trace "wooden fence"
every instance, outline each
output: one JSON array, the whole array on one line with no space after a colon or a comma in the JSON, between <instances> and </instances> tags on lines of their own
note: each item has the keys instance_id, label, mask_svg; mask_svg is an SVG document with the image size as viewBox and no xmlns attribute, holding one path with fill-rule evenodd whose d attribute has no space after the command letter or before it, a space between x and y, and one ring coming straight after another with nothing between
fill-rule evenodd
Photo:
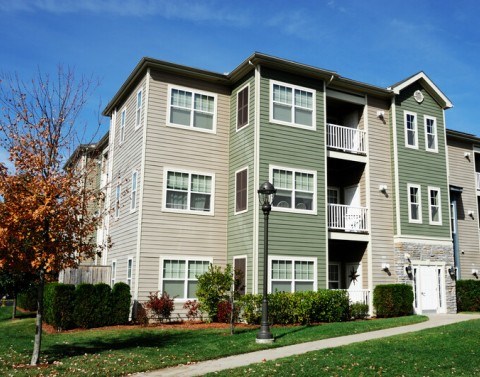
<instances>
[{"instance_id":1,"label":"wooden fence","mask_svg":"<svg viewBox=\"0 0 480 377\"><path fill-rule=\"evenodd\" d=\"M88 283L92 284L101 283L111 284L111 266L91 265L82 265L75 269L69 268L64 270L60 272L59 277L59 283L72 284L77 285L83 283Z\"/></svg>"}]
</instances>

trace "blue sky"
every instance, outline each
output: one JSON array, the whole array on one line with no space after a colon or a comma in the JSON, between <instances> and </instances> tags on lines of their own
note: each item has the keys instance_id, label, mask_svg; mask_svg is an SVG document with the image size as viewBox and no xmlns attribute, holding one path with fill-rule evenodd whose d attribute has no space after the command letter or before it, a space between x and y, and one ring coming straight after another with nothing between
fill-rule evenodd
<instances>
[{"instance_id":1,"label":"blue sky","mask_svg":"<svg viewBox=\"0 0 480 377\"><path fill-rule=\"evenodd\" d=\"M43 72L54 72L58 64L74 67L78 74L93 75L101 80L101 84L90 100L81 120L90 125L96 124L99 106L102 110L141 58L146 56L219 72L231 71L255 50L260 52L334 71L345 77L383 87L387 87L419 71L424 71L455 105L446 112L447 127L480 135L480 121L475 119L480 85L480 32L478 26L480 3L475 0L440 1L422 0L383 1L355 0L282 1L174 0L122 0L0 0L0 71L4 73L16 72L25 79L33 78L38 69ZM104 118L100 133L108 130L108 120Z\"/></svg>"}]
</instances>

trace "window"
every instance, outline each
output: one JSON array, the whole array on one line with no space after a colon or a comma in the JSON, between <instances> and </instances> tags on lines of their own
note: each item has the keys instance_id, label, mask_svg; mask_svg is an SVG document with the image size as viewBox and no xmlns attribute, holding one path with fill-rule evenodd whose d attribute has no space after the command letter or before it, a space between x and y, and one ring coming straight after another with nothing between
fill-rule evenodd
<instances>
[{"instance_id":1,"label":"window","mask_svg":"<svg viewBox=\"0 0 480 377\"><path fill-rule=\"evenodd\" d=\"M118 183L115 190L115 207L114 212L115 218L118 218L120 214L120 201L121 191L121 187L120 183Z\"/></svg>"},{"instance_id":2,"label":"window","mask_svg":"<svg viewBox=\"0 0 480 377\"><path fill-rule=\"evenodd\" d=\"M249 115L248 109L249 109L248 103L249 99L249 87L248 85L238 92L237 97L237 131L244 127L248 125L249 121L248 117Z\"/></svg>"},{"instance_id":3,"label":"window","mask_svg":"<svg viewBox=\"0 0 480 377\"><path fill-rule=\"evenodd\" d=\"M440 189L435 187L428 187L429 197L429 220L430 224L435 225L442 225L441 206Z\"/></svg>"},{"instance_id":4,"label":"window","mask_svg":"<svg viewBox=\"0 0 480 377\"><path fill-rule=\"evenodd\" d=\"M279 291L290 292L307 291L316 290L316 263L314 258L288 258L272 257L270 261L271 272L270 281L271 292Z\"/></svg>"},{"instance_id":5,"label":"window","mask_svg":"<svg viewBox=\"0 0 480 377\"><path fill-rule=\"evenodd\" d=\"M429 151L434 152L438 152L437 133L437 131L436 118L428 116L425 116L424 120L425 124L425 136L426 150Z\"/></svg>"},{"instance_id":6,"label":"window","mask_svg":"<svg viewBox=\"0 0 480 377\"><path fill-rule=\"evenodd\" d=\"M273 81L271 81L271 98L270 121L283 124L296 126L304 128L315 129L315 91L310 89L285 84Z\"/></svg>"},{"instance_id":7,"label":"window","mask_svg":"<svg viewBox=\"0 0 480 377\"><path fill-rule=\"evenodd\" d=\"M277 191L272 205L277 209L285 211L306 212L315 213L316 209L316 173L311 171L303 171L271 167L271 171L270 176Z\"/></svg>"},{"instance_id":8,"label":"window","mask_svg":"<svg viewBox=\"0 0 480 377\"><path fill-rule=\"evenodd\" d=\"M132 177L131 196L131 205L130 209L131 211L135 211L136 207L137 183L137 171L135 171L132 173Z\"/></svg>"},{"instance_id":9,"label":"window","mask_svg":"<svg viewBox=\"0 0 480 377\"><path fill-rule=\"evenodd\" d=\"M245 256L241 256L243 257L234 257L233 260L234 268L235 288L238 292L240 295L244 295L246 292L246 273L247 271L246 266L247 260Z\"/></svg>"},{"instance_id":10,"label":"window","mask_svg":"<svg viewBox=\"0 0 480 377\"><path fill-rule=\"evenodd\" d=\"M136 123L135 121L136 128L140 127L141 125L141 121L142 103L142 90L139 90L137 94L136 113Z\"/></svg>"},{"instance_id":11,"label":"window","mask_svg":"<svg viewBox=\"0 0 480 377\"><path fill-rule=\"evenodd\" d=\"M422 223L421 197L421 187L418 185L408 184L408 206L409 222L414 223Z\"/></svg>"},{"instance_id":12,"label":"window","mask_svg":"<svg viewBox=\"0 0 480 377\"><path fill-rule=\"evenodd\" d=\"M195 260L183 259L162 259L162 291L177 299L192 299L196 298L197 281L197 277L207 271L211 261L206 259Z\"/></svg>"},{"instance_id":13,"label":"window","mask_svg":"<svg viewBox=\"0 0 480 377\"><path fill-rule=\"evenodd\" d=\"M405 144L407 147L414 148L418 148L418 144L417 121L417 117L416 113L404 112L405 122Z\"/></svg>"},{"instance_id":14,"label":"window","mask_svg":"<svg viewBox=\"0 0 480 377\"><path fill-rule=\"evenodd\" d=\"M123 143L125 139L125 132L126 114L126 109L123 109L121 113L120 128L120 143Z\"/></svg>"},{"instance_id":15,"label":"window","mask_svg":"<svg viewBox=\"0 0 480 377\"><path fill-rule=\"evenodd\" d=\"M340 202L340 200L339 189L335 187L328 187L327 190L327 203L330 204L339 204Z\"/></svg>"},{"instance_id":16,"label":"window","mask_svg":"<svg viewBox=\"0 0 480 377\"><path fill-rule=\"evenodd\" d=\"M235 190L236 194L235 199L235 213L239 213L247 211L247 196L248 192L247 188L248 182L248 169L243 169L243 170L236 172Z\"/></svg>"},{"instance_id":17,"label":"window","mask_svg":"<svg viewBox=\"0 0 480 377\"><path fill-rule=\"evenodd\" d=\"M132 278L133 259L132 257L129 257L127 263L127 283L130 287L131 286Z\"/></svg>"},{"instance_id":18,"label":"window","mask_svg":"<svg viewBox=\"0 0 480 377\"><path fill-rule=\"evenodd\" d=\"M340 264L336 263L330 263L328 267L329 288L330 289L339 289L340 287Z\"/></svg>"},{"instance_id":19,"label":"window","mask_svg":"<svg viewBox=\"0 0 480 377\"><path fill-rule=\"evenodd\" d=\"M181 211L203 214L213 214L213 202L214 180L214 175L198 174L191 172L166 170L165 179L166 183L164 193L164 210Z\"/></svg>"},{"instance_id":20,"label":"window","mask_svg":"<svg viewBox=\"0 0 480 377\"><path fill-rule=\"evenodd\" d=\"M215 131L216 109L216 94L193 91L189 89L185 89L169 87L169 124L171 125L188 127L205 131Z\"/></svg>"},{"instance_id":21,"label":"window","mask_svg":"<svg viewBox=\"0 0 480 377\"><path fill-rule=\"evenodd\" d=\"M111 285L113 288L113 286L116 282L116 260L113 260L111 264Z\"/></svg>"}]
</instances>

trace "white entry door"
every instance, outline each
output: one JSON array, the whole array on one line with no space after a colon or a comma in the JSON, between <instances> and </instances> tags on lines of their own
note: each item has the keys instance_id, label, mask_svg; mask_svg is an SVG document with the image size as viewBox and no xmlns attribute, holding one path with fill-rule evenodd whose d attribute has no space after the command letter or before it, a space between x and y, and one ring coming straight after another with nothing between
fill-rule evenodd
<instances>
[{"instance_id":1,"label":"white entry door","mask_svg":"<svg viewBox=\"0 0 480 377\"><path fill-rule=\"evenodd\" d=\"M361 262L354 262L350 263L345 263L345 285L348 291L350 300L355 303L356 302L363 302L363 299L362 266Z\"/></svg>"},{"instance_id":2,"label":"white entry door","mask_svg":"<svg viewBox=\"0 0 480 377\"><path fill-rule=\"evenodd\" d=\"M438 313L442 308L442 288L443 284L440 275L438 266L417 266L415 272L416 274L415 279L416 309L417 313Z\"/></svg>"},{"instance_id":3,"label":"white entry door","mask_svg":"<svg viewBox=\"0 0 480 377\"><path fill-rule=\"evenodd\" d=\"M355 232L360 230L361 223L360 202L360 191L358 185L345 187L344 191L345 205L347 205L346 211L345 224L345 231Z\"/></svg>"}]
</instances>

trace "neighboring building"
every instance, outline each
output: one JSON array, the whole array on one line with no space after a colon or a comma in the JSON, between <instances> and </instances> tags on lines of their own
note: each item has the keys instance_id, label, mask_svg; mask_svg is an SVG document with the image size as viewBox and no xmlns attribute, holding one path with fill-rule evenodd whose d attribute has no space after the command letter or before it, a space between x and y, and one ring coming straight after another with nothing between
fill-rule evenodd
<instances>
[{"instance_id":1,"label":"neighboring building","mask_svg":"<svg viewBox=\"0 0 480 377\"><path fill-rule=\"evenodd\" d=\"M480 267L480 243L479 230L480 220L479 216L480 210L480 138L473 135L447 129L447 139L449 166L449 176L453 242L456 273L458 279L478 278L478 274Z\"/></svg>"},{"instance_id":2,"label":"neighboring building","mask_svg":"<svg viewBox=\"0 0 480 377\"><path fill-rule=\"evenodd\" d=\"M111 119L108 148L111 215L107 227L112 246L102 257L102 263L112 266L111 282L124 281L131 285L134 300L145 301L150 291L166 291L180 303L195 298L196 276L205 271L210 263L221 265L229 263L244 271L246 293L261 293L263 264L268 263L268 290L298 291L324 288L348 290L353 301L364 301L372 305L372 291L377 284L404 282L414 286L416 313L455 313L455 276L449 273L455 265L450 225L448 171L444 111L453 105L423 71L389 88L382 88L345 78L333 72L261 54L256 52L229 74L220 74L148 58L140 61L104 111ZM256 189L267 179L278 189L270 217L269 260L263 261L263 222ZM474 252L478 258L478 237Z\"/></svg>"}]
</instances>

